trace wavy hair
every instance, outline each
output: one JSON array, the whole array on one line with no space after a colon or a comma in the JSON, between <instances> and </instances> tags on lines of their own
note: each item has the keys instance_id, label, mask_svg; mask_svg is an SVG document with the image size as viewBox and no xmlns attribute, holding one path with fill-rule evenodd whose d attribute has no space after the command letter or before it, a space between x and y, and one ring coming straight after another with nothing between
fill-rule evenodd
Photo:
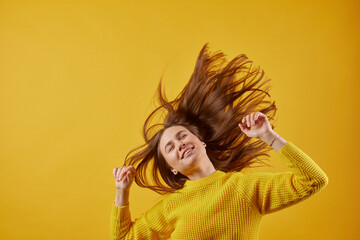
<instances>
[{"instance_id":1,"label":"wavy hair","mask_svg":"<svg viewBox=\"0 0 360 240\"><path fill-rule=\"evenodd\" d=\"M259 68L253 68L252 63L245 54L240 54L226 64L225 54L219 51L212 54L209 50L209 43L205 43L198 56L194 70L188 83L174 100L169 101L162 89L162 76L156 92L159 106L149 114L143 126L144 144L131 150L125 157L124 166L133 165L136 170L135 181L138 186L150 189L160 194L171 193L183 188L185 181L189 179L180 173L174 175L161 153L159 147L159 142L166 128L176 125L180 125L185 127L207 145L206 150L208 156L216 170L227 172L237 172L247 167L252 167L256 162L269 166L260 160L260 156L269 156L268 151L272 149L265 143L259 139L250 138L243 133L238 125L243 117L254 112L259 111L266 115L273 129L271 122L274 118L277 109L274 102L264 100L265 96L270 97L269 90L271 86L267 84L271 79L264 79L264 71ZM160 123L153 123L155 117L160 115Z\"/></svg>"}]
</instances>

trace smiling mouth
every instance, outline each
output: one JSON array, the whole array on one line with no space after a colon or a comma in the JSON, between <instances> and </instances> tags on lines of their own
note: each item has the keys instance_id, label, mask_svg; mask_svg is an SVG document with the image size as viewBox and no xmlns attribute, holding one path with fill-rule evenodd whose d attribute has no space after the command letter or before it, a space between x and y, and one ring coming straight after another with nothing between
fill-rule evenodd
<instances>
[{"instance_id":1,"label":"smiling mouth","mask_svg":"<svg viewBox=\"0 0 360 240\"><path fill-rule=\"evenodd\" d=\"M190 148L184 152L184 153L181 159L187 158L186 157L190 154L191 154L194 148L195 147L192 147Z\"/></svg>"}]
</instances>

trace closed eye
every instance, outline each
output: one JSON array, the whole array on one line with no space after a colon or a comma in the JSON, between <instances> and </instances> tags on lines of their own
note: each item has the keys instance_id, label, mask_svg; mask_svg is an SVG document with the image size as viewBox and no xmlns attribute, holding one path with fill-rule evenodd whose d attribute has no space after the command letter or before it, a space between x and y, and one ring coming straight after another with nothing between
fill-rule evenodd
<instances>
[{"instance_id":1,"label":"closed eye","mask_svg":"<svg viewBox=\"0 0 360 240\"><path fill-rule=\"evenodd\" d=\"M188 135L184 134L180 139L182 139ZM169 152L173 149L173 146L171 146L171 149L170 147Z\"/></svg>"}]
</instances>

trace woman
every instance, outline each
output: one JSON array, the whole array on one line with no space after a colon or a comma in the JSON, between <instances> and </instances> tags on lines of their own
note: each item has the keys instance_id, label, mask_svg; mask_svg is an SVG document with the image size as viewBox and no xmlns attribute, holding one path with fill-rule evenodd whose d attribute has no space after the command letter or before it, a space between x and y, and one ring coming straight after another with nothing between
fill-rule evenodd
<instances>
[{"instance_id":1,"label":"woman","mask_svg":"<svg viewBox=\"0 0 360 240\"><path fill-rule=\"evenodd\" d=\"M269 121L276 114L275 102L265 101L269 88L264 85L271 80L263 80L264 72L251 68L251 63L243 53L225 65L224 53L209 54L207 42L199 54L194 72L188 83L175 100L168 101L161 89L161 80L157 91L160 106L152 112L145 122L143 129L145 144L129 152L125 159L124 166L113 170L116 189L116 197L112 207L110 230L113 239L258 239L259 228L261 219L264 215L286 208L306 199L323 189L328 183L328 177L316 163L298 147L279 136ZM162 195L161 200L139 218L132 221L129 209L129 189L134 180L139 186L148 188ZM240 171L260 161L259 156L270 156L266 153L273 148L291 171L278 173L251 173L245 174ZM162 124L149 124L159 111L165 114Z\"/></svg>"}]
</instances>

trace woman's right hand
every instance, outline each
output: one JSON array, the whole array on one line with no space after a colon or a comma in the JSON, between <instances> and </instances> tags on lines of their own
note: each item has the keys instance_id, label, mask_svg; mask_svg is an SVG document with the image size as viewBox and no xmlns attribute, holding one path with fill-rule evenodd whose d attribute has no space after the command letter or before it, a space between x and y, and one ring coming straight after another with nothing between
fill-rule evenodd
<instances>
[{"instance_id":1,"label":"woman's right hand","mask_svg":"<svg viewBox=\"0 0 360 240\"><path fill-rule=\"evenodd\" d=\"M115 186L117 190L119 190L128 191L134 179L136 173L136 169L131 165L130 166L114 168L113 171L113 175L115 179Z\"/></svg>"}]
</instances>

